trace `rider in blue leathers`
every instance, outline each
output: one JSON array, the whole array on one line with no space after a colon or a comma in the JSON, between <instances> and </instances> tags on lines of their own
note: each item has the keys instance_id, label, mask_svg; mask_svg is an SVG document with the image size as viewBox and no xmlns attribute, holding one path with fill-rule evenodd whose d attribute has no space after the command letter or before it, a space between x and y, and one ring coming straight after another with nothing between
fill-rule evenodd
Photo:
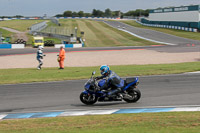
<instances>
[{"instance_id":1,"label":"rider in blue leathers","mask_svg":"<svg viewBox=\"0 0 200 133\"><path fill-rule=\"evenodd\" d=\"M98 79L96 80L106 78L106 83L99 89L104 90L108 89L108 87L111 87L112 89L112 91L108 93L108 97L113 97L117 94L120 94L121 91L124 86L124 80L119 77L114 71L111 71L108 65L103 65L100 67L101 75L103 76L95 78ZM118 95L121 97L122 99L122 95Z\"/></svg>"}]
</instances>

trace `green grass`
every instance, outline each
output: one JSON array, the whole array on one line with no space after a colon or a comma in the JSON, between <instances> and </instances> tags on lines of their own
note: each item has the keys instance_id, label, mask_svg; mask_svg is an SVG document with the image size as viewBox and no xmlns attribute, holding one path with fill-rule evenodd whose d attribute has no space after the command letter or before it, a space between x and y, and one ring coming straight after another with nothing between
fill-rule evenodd
<instances>
[{"instance_id":1,"label":"green grass","mask_svg":"<svg viewBox=\"0 0 200 133\"><path fill-rule=\"evenodd\" d=\"M15 33L10 32L6 30L0 28L0 32L2 33L2 38L3 36L6 40L6 37L10 37L12 42L14 38L11 37L13 37Z\"/></svg>"},{"instance_id":2,"label":"green grass","mask_svg":"<svg viewBox=\"0 0 200 133\"><path fill-rule=\"evenodd\" d=\"M34 24L39 23L45 20L10 20L8 21L0 21L0 27L6 27L14 29L20 31L24 32L28 30L27 29L33 25Z\"/></svg>"},{"instance_id":3,"label":"green grass","mask_svg":"<svg viewBox=\"0 0 200 133\"><path fill-rule=\"evenodd\" d=\"M102 22L97 21L85 20L80 20L76 22L81 26L78 27L82 28L80 30L85 32L84 38L86 39L86 45L89 47L93 47L116 46L136 46L153 45L157 45L157 43L154 43L137 38L129 34L111 27Z\"/></svg>"},{"instance_id":4,"label":"green grass","mask_svg":"<svg viewBox=\"0 0 200 133\"><path fill-rule=\"evenodd\" d=\"M129 34L111 27L102 22L90 20L74 19L62 19L59 21L61 24L61 26L57 26L53 24L49 23L49 27L51 26L63 29L74 30L75 27L79 28L78 29L77 35L80 36L81 36L80 32L83 31L84 33L83 37L86 41L85 42L85 46L88 47L99 47L125 46L140 46L153 45L157 45L157 43L155 43L140 39L133 36Z\"/></svg>"},{"instance_id":5,"label":"green grass","mask_svg":"<svg viewBox=\"0 0 200 133\"><path fill-rule=\"evenodd\" d=\"M0 32L1 32L3 37L10 37L15 34L13 33L8 31L0 28Z\"/></svg>"},{"instance_id":6,"label":"green grass","mask_svg":"<svg viewBox=\"0 0 200 133\"><path fill-rule=\"evenodd\" d=\"M42 70L38 70L34 68L16 69L0 69L0 84L13 84L18 83L37 82L51 81L70 80L81 79L85 79L89 78L92 72L92 71L96 71L98 73L95 75L99 75L99 66L97 67L67 67L66 66L64 70L58 70L58 68L43 68ZM168 74L181 73L195 71L200 71L200 62L194 62L190 63L186 63L168 64L148 65L135 65L115 66L110 66L111 70L115 71L118 75L122 77L131 76L153 75Z\"/></svg>"},{"instance_id":7,"label":"green grass","mask_svg":"<svg viewBox=\"0 0 200 133\"><path fill-rule=\"evenodd\" d=\"M61 44L61 40L57 38L47 37L45 37L44 40L45 41L49 40L54 41L55 44Z\"/></svg>"},{"instance_id":8,"label":"green grass","mask_svg":"<svg viewBox=\"0 0 200 133\"><path fill-rule=\"evenodd\" d=\"M45 20L10 20L8 21L0 21L0 27L6 27L14 29L20 31L24 32L28 31L28 28L32 26L34 24L39 23ZM15 33L10 32L6 30L0 29L0 32L4 33L3 34L3 36L7 37L11 37L12 39L12 43L13 42L19 38L12 38L13 36ZM32 46L32 35L31 35L27 33L28 40L27 43L26 47L27 46ZM60 43L60 40L58 39L52 38L48 38L47 36L47 39L52 40L54 40L55 43Z\"/></svg>"},{"instance_id":9,"label":"green grass","mask_svg":"<svg viewBox=\"0 0 200 133\"><path fill-rule=\"evenodd\" d=\"M200 112L170 112L166 113L151 113L129 114L123 114L101 115L83 116L65 117L47 118L29 119L7 120L0 121L0 132L3 133L69 133L103 133L101 132L108 133L196 133L200 132Z\"/></svg>"},{"instance_id":10,"label":"green grass","mask_svg":"<svg viewBox=\"0 0 200 133\"><path fill-rule=\"evenodd\" d=\"M122 22L130 25L136 27L141 28L150 29L162 32L173 35L186 38L196 40L200 40L200 33L198 32L191 32L179 30L171 29L162 28L154 27L142 26L144 25L139 24L132 20L127 20L125 21L120 21Z\"/></svg>"}]
</instances>

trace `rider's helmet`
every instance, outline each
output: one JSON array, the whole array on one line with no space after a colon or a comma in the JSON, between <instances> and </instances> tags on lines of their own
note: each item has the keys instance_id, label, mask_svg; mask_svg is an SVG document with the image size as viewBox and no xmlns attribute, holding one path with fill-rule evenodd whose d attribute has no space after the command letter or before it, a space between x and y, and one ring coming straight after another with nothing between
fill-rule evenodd
<instances>
[{"instance_id":1,"label":"rider's helmet","mask_svg":"<svg viewBox=\"0 0 200 133\"><path fill-rule=\"evenodd\" d=\"M101 75L107 75L109 73L110 69L108 65L103 65L100 67Z\"/></svg>"},{"instance_id":2,"label":"rider's helmet","mask_svg":"<svg viewBox=\"0 0 200 133\"><path fill-rule=\"evenodd\" d=\"M43 46L39 46L38 48L39 50L43 50Z\"/></svg>"}]
</instances>

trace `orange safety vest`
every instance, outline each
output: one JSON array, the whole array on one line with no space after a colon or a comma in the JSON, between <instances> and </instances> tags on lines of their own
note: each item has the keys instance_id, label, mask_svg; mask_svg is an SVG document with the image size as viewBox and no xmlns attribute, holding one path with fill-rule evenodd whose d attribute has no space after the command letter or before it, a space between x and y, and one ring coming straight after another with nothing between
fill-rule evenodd
<instances>
[{"instance_id":1,"label":"orange safety vest","mask_svg":"<svg viewBox=\"0 0 200 133\"><path fill-rule=\"evenodd\" d=\"M59 56L61 60L64 59L65 59L65 52L64 48L62 48L59 53Z\"/></svg>"}]
</instances>

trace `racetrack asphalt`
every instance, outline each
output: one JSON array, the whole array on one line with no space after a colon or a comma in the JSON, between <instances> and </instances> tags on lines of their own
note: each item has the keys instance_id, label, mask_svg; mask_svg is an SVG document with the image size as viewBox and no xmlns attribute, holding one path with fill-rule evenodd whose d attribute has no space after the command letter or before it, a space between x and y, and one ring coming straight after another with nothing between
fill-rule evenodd
<instances>
[{"instance_id":1,"label":"racetrack asphalt","mask_svg":"<svg viewBox=\"0 0 200 133\"><path fill-rule=\"evenodd\" d=\"M139 77L140 82L139 86L138 86L142 94L141 99L136 103L127 103L123 101L115 102L98 102L91 106L84 105L79 98L80 93L84 90L84 83L88 80L76 80L55 82L33 83L24 84L6 85L0 85L0 113L12 113L29 112L46 111L74 109L78 110L107 109L116 109L131 108L154 107L158 107L165 106L169 107L182 106L186 105L188 106L199 105L200 89L199 90L200 83L199 81L200 77L200 73L194 74L181 74L173 75L151 76L145 76ZM90 77L90 75L87 76Z\"/></svg>"},{"instance_id":2,"label":"racetrack asphalt","mask_svg":"<svg viewBox=\"0 0 200 133\"><path fill-rule=\"evenodd\" d=\"M134 27L124 23L116 21L103 21L107 24L115 28L119 29L119 28L130 32L142 37L145 38L157 41L162 42L178 45L182 45L191 44L200 45L200 41L189 39L184 38L172 35L157 31L148 29Z\"/></svg>"}]
</instances>

